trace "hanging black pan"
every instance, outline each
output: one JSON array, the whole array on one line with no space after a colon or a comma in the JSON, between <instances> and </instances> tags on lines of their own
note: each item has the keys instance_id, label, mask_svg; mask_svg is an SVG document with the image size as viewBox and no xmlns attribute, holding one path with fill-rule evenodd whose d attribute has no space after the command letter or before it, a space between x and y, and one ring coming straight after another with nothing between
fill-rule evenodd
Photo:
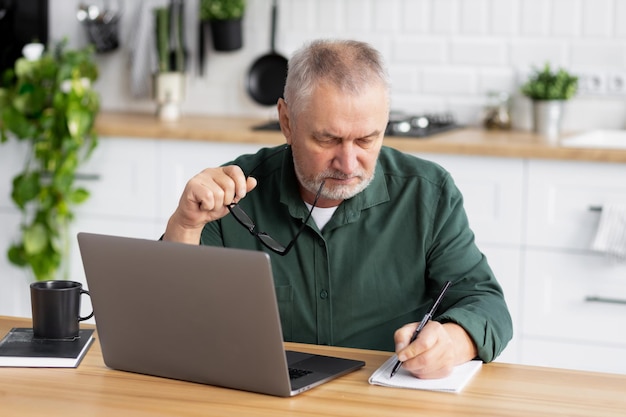
<instances>
[{"instance_id":1,"label":"hanging black pan","mask_svg":"<svg viewBox=\"0 0 626 417\"><path fill-rule=\"evenodd\" d=\"M271 47L270 52L256 59L248 71L247 81L246 85L248 94L259 104L268 106L277 104L278 99L282 97L287 73L287 59L275 51L275 38L277 14L277 2L274 0L272 4L271 25Z\"/></svg>"}]
</instances>

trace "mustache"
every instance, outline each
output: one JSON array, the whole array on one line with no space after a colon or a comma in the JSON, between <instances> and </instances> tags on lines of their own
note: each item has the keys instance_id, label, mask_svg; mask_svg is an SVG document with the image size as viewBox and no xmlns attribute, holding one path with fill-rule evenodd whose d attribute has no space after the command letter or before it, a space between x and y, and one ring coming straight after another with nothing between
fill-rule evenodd
<instances>
[{"instance_id":1,"label":"mustache","mask_svg":"<svg viewBox=\"0 0 626 417\"><path fill-rule=\"evenodd\" d=\"M331 169L327 169L319 174L315 177L316 182L320 182L326 179L333 179L344 180L354 178L362 178L365 176L365 172L361 170L355 172L351 174L347 174L340 171L335 170Z\"/></svg>"}]
</instances>

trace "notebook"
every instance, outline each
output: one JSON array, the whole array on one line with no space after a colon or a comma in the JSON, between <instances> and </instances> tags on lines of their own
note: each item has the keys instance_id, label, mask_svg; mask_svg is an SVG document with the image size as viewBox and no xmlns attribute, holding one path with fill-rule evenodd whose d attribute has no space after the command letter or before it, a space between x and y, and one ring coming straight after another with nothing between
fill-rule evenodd
<instances>
[{"instance_id":1,"label":"notebook","mask_svg":"<svg viewBox=\"0 0 626 417\"><path fill-rule=\"evenodd\" d=\"M364 366L362 361L290 351L285 352L269 256L265 252L175 243L87 233L78 233L78 240L105 366L115 369L285 397L295 395Z\"/></svg>"},{"instance_id":2,"label":"notebook","mask_svg":"<svg viewBox=\"0 0 626 417\"><path fill-rule=\"evenodd\" d=\"M463 389L481 368L483 362L479 360L472 360L456 366L448 376L436 379L420 379L413 376L401 366L393 377L390 377L391 371L397 361L397 356L393 355L374 372L369 379L369 383L375 385L436 391L452 392L457 393L462 391Z\"/></svg>"},{"instance_id":3,"label":"notebook","mask_svg":"<svg viewBox=\"0 0 626 417\"><path fill-rule=\"evenodd\" d=\"M69 340L53 339L35 339L32 328L12 328L9 332L0 342L0 367L63 367L74 368L78 366L94 340L93 335L94 329L80 329L78 337Z\"/></svg>"}]
</instances>

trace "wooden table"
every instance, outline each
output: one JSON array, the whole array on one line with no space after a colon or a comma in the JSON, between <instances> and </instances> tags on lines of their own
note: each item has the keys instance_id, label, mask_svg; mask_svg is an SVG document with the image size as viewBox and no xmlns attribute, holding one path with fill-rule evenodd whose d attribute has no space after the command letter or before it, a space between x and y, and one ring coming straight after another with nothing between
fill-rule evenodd
<instances>
[{"instance_id":1,"label":"wooden table","mask_svg":"<svg viewBox=\"0 0 626 417\"><path fill-rule=\"evenodd\" d=\"M281 398L112 370L105 367L97 340L77 369L0 368L0 416L221 416L267 416L276 417L292 415L305 416L499 416L626 416L626 376L495 363L486 364L463 391L458 394L370 386L367 381L372 372L390 356L385 352L291 344L286 346L302 350L366 360L366 366L358 371L292 398ZM12 327L30 327L30 320L0 316L0 337Z\"/></svg>"}]
</instances>

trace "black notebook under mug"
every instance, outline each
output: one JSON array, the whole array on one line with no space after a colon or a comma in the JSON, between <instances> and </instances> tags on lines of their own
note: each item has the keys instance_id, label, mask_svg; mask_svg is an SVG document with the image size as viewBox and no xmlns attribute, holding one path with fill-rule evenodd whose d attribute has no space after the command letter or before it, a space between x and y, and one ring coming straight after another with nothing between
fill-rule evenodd
<instances>
[{"instance_id":1,"label":"black notebook under mug","mask_svg":"<svg viewBox=\"0 0 626 417\"><path fill-rule=\"evenodd\" d=\"M58 339L46 339L34 337L32 328L13 328L0 342L0 367L77 367L85 355L94 339L93 335L94 329L80 329L78 337L66 340Z\"/></svg>"}]
</instances>

